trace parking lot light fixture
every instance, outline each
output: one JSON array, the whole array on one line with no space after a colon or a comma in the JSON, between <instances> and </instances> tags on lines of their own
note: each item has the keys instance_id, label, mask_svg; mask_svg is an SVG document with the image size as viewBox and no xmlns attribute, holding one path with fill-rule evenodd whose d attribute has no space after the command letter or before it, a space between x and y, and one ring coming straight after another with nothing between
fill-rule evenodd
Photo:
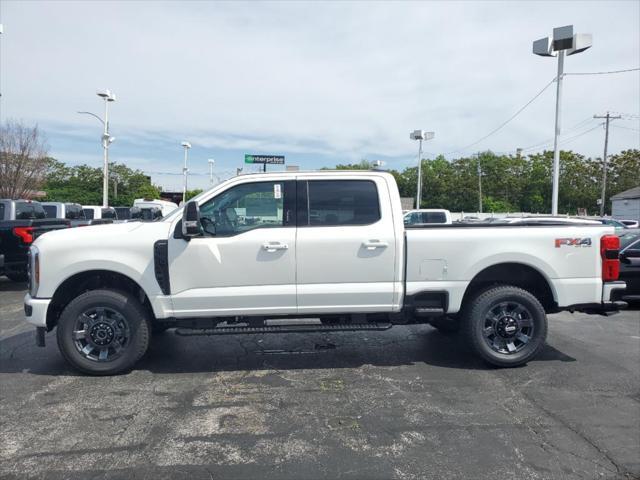
<instances>
[{"instance_id":1,"label":"parking lot light fixture","mask_svg":"<svg viewBox=\"0 0 640 480\"><path fill-rule=\"evenodd\" d=\"M419 141L418 162L418 176L417 183L416 204L416 208L419 209L421 202L421 187L422 189L421 180L422 146L422 140L428 140L433 139L435 135L434 132L429 132L422 130L415 130L410 133L410 139Z\"/></svg>"},{"instance_id":2,"label":"parking lot light fixture","mask_svg":"<svg viewBox=\"0 0 640 480\"><path fill-rule=\"evenodd\" d=\"M188 151L191 147L191 145L188 141L184 141L180 143L184 150L184 159L183 174L184 178L183 187L183 202L187 202L186 201L188 175L187 161L188 163Z\"/></svg>"},{"instance_id":3,"label":"parking lot light fixture","mask_svg":"<svg viewBox=\"0 0 640 480\"><path fill-rule=\"evenodd\" d=\"M552 215L557 215L558 211L558 198L560 163L559 141L561 129L561 114L562 80L564 73L564 63L565 55L568 56L583 52L592 46L592 34L573 34L573 25L568 25L563 27L553 28L553 36L542 38L533 42L533 53L540 56L550 57L557 56L558 62L556 82L557 86L556 99L555 122L554 145L553 177L552 182Z\"/></svg>"},{"instance_id":4,"label":"parking lot light fixture","mask_svg":"<svg viewBox=\"0 0 640 480\"><path fill-rule=\"evenodd\" d=\"M215 160L210 158L209 157L208 161L210 172L210 184L213 185L213 170L215 162Z\"/></svg>"}]
</instances>

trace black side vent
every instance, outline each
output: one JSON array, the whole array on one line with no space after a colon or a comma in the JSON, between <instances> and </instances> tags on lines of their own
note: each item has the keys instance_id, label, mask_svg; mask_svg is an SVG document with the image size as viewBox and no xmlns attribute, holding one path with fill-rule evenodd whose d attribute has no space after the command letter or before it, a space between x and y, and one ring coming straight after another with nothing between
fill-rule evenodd
<instances>
[{"instance_id":1,"label":"black side vent","mask_svg":"<svg viewBox=\"0 0 640 480\"><path fill-rule=\"evenodd\" d=\"M155 242L154 247L154 270L156 279L164 295L168 295L171 294L168 261L168 240L160 240Z\"/></svg>"}]
</instances>

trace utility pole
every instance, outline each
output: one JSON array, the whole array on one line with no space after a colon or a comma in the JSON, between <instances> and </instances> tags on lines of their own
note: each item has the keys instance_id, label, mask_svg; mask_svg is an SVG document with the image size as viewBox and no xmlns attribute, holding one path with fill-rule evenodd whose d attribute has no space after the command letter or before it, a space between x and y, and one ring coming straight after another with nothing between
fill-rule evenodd
<instances>
[{"instance_id":1,"label":"utility pole","mask_svg":"<svg viewBox=\"0 0 640 480\"><path fill-rule=\"evenodd\" d=\"M609 126L610 120L616 119L620 119L622 116L612 116L608 111L606 115L600 116L596 115L592 118L599 119L605 119L605 138L603 160L603 168L602 189L601 193L600 214L601 217L604 216L605 210L606 183L607 179L607 152L608 148Z\"/></svg>"}]
</instances>

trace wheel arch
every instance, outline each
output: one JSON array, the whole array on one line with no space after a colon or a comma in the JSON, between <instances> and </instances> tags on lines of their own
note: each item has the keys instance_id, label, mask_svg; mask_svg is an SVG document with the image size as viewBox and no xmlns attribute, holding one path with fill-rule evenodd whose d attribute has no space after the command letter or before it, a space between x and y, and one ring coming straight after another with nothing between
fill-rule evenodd
<instances>
[{"instance_id":1,"label":"wheel arch","mask_svg":"<svg viewBox=\"0 0 640 480\"><path fill-rule=\"evenodd\" d=\"M127 292L132 294L139 300L141 304L148 312L151 319L156 318L148 295L139 283L124 274L110 270L95 269L77 273L64 280L56 289L53 295L47 311L46 324L49 331L55 327L62 312L68 303L82 293L93 290L102 289L108 289Z\"/></svg>"},{"instance_id":2,"label":"wheel arch","mask_svg":"<svg viewBox=\"0 0 640 480\"><path fill-rule=\"evenodd\" d=\"M551 313L557 310L558 306L556 298L556 294L552 284L546 276L539 269L527 264L516 262L505 262L486 267L475 275L465 290L462 300L462 306L466 305L469 301L477 292L496 285L512 285L523 289L529 292L539 300L547 313Z\"/></svg>"}]
</instances>

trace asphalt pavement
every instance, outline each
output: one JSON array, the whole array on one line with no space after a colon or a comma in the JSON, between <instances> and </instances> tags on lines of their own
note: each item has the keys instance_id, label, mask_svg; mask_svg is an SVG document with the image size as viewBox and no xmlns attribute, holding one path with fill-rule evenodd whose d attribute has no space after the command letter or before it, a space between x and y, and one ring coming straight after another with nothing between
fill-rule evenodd
<instances>
[{"instance_id":1,"label":"asphalt pavement","mask_svg":"<svg viewBox=\"0 0 640 480\"><path fill-rule=\"evenodd\" d=\"M25 286L0 279L0 478L104 479L165 478L213 479L240 478L273 479L357 478L376 479L640 479L640 311L632 310L610 317L563 313L550 316L548 345L539 358L518 369L492 369L469 353L458 337L441 334L428 326L399 326L385 332L364 332L206 337L179 337L172 330L153 338L149 352L130 374L101 378L83 376L68 368L56 348L55 331L47 334L47 348L35 347L33 328L23 321L22 302Z\"/></svg>"}]
</instances>

